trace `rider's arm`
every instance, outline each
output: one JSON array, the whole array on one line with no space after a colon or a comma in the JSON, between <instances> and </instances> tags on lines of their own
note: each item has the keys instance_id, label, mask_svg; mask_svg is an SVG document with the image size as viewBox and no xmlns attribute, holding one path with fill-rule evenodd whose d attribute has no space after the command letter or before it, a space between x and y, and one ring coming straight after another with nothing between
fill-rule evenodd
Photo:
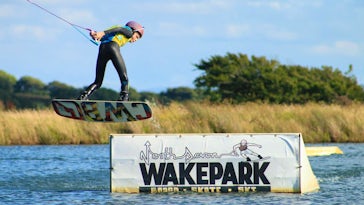
<instances>
[{"instance_id":1,"label":"rider's arm","mask_svg":"<svg viewBox=\"0 0 364 205\"><path fill-rule=\"evenodd\" d=\"M128 38L131 38L133 34L134 33L130 30L124 27L118 27L114 28L107 30L104 31L105 35L107 35L113 33L121 34Z\"/></svg>"}]
</instances>

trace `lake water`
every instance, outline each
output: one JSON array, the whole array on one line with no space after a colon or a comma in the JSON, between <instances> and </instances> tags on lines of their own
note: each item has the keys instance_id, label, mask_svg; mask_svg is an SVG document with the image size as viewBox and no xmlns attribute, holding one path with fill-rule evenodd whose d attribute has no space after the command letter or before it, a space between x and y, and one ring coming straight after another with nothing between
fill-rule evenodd
<instances>
[{"instance_id":1,"label":"lake water","mask_svg":"<svg viewBox=\"0 0 364 205\"><path fill-rule=\"evenodd\" d=\"M181 193L159 194L133 194L109 193L110 180L109 167L109 145L53 146L0 146L0 204L132 204L252 204L364 204L364 144L326 144L323 146L339 146L345 154L309 158L313 170L319 181L320 187L319 191L306 194L288 194L263 192L253 193L231 193L227 194L207 193Z\"/></svg>"}]
</instances>

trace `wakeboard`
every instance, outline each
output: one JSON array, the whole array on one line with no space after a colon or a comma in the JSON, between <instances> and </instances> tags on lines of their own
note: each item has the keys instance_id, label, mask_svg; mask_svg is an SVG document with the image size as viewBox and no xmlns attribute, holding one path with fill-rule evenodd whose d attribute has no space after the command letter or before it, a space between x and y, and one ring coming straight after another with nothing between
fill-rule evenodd
<instances>
[{"instance_id":1,"label":"wakeboard","mask_svg":"<svg viewBox=\"0 0 364 205\"><path fill-rule=\"evenodd\" d=\"M84 100L62 99L53 99L52 104L55 112L59 115L68 118L92 122L126 122L143 120L148 119L152 117L152 111L150 107L146 102L138 101L113 101L91 100Z\"/></svg>"}]
</instances>

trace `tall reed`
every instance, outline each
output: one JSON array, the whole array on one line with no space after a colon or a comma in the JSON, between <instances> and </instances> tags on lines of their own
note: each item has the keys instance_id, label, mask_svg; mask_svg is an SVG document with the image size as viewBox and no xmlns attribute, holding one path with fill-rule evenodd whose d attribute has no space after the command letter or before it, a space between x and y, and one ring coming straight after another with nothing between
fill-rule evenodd
<instances>
[{"instance_id":1,"label":"tall reed","mask_svg":"<svg viewBox=\"0 0 364 205\"><path fill-rule=\"evenodd\" d=\"M282 105L250 103L235 105L188 102L186 103L173 103L167 106L152 105L153 119L126 123L92 123L62 118L49 109L45 110L0 111L0 144L5 145L20 144L24 145L37 144L93 144L108 143L110 133L288 133L302 133L305 142L313 143L318 142L364 142L364 104L354 104L346 106L319 104L291 105Z\"/></svg>"}]
</instances>

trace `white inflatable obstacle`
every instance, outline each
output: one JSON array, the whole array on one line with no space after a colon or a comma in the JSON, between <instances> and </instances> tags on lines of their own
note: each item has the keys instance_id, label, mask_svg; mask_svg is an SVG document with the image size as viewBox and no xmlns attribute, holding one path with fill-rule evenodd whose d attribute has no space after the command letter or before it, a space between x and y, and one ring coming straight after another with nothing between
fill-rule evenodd
<instances>
[{"instance_id":1,"label":"white inflatable obstacle","mask_svg":"<svg viewBox=\"0 0 364 205\"><path fill-rule=\"evenodd\" d=\"M308 160L301 134L295 133L257 134L251 133L225 133L222 134L111 134L110 139L110 158L111 174L110 191L115 192L137 193L142 192L154 193L169 192L184 192L188 191L199 192L247 192L262 191L296 193L304 193L319 189L319 185Z\"/></svg>"}]
</instances>

